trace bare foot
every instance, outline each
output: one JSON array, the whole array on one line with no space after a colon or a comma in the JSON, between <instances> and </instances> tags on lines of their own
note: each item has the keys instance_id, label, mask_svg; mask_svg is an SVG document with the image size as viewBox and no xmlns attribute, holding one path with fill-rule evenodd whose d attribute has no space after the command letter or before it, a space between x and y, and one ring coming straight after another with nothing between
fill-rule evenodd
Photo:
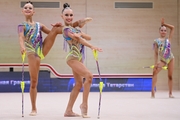
<instances>
[{"instance_id":1,"label":"bare foot","mask_svg":"<svg viewBox=\"0 0 180 120\"><path fill-rule=\"evenodd\" d=\"M80 117L82 116L73 112L66 112L65 114L64 112L64 117Z\"/></svg>"},{"instance_id":2,"label":"bare foot","mask_svg":"<svg viewBox=\"0 0 180 120\"><path fill-rule=\"evenodd\" d=\"M175 97L171 94L170 93L169 98L173 98Z\"/></svg>"},{"instance_id":3,"label":"bare foot","mask_svg":"<svg viewBox=\"0 0 180 120\"><path fill-rule=\"evenodd\" d=\"M81 113L83 118L89 118L91 117L87 115L87 107L82 105L83 104L80 105Z\"/></svg>"},{"instance_id":4,"label":"bare foot","mask_svg":"<svg viewBox=\"0 0 180 120\"><path fill-rule=\"evenodd\" d=\"M37 115L37 111L36 110L32 110L30 114L28 115L32 116L36 116Z\"/></svg>"},{"instance_id":5,"label":"bare foot","mask_svg":"<svg viewBox=\"0 0 180 120\"><path fill-rule=\"evenodd\" d=\"M81 28L87 23L93 20L91 19L93 18L88 17L86 18L85 18L81 20L79 20L79 27Z\"/></svg>"},{"instance_id":6,"label":"bare foot","mask_svg":"<svg viewBox=\"0 0 180 120\"><path fill-rule=\"evenodd\" d=\"M155 98L155 93L153 92L151 92L151 98Z\"/></svg>"}]
</instances>

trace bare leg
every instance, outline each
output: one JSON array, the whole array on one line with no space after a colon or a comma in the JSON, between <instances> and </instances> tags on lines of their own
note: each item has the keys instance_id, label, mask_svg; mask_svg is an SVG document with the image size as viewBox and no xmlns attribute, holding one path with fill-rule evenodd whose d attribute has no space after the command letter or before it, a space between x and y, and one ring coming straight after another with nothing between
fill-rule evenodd
<instances>
[{"instance_id":1,"label":"bare leg","mask_svg":"<svg viewBox=\"0 0 180 120\"><path fill-rule=\"evenodd\" d=\"M52 47L54 43L55 39L57 35L58 34L62 34L62 27L53 27L50 32L45 39L43 43L43 48L42 52L43 50L43 55L46 56ZM74 24L73 22L73 27L78 27L76 26L82 27L88 22L92 20L92 18L85 18L83 19L82 19L78 21L77 20Z\"/></svg>"},{"instance_id":2,"label":"bare leg","mask_svg":"<svg viewBox=\"0 0 180 120\"><path fill-rule=\"evenodd\" d=\"M57 35L58 34L62 34L62 27L53 27L50 32L45 39L43 43L43 48L42 52L43 50L43 55L46 56L52 47L54 43L55 39Z\"/></svg>"},{"instance_id":3,"label":"bare leg","mask_svg":"<svg viewBox=\"0 0 180 120\"><path fill-rule=\"evenodd\" d=\"M83 78L74 71L73 70L73 74L76 81L75 85L72 91L71 92L68 104L64 115L66 117L80 117L80 115L79 115L75 113L74 113L72 109L73 109L73 106L81 89L82 87Z\"/></svg>"},{"instance_id":4,"label":"bare leg","mask_svg":"<svg viewBox=\"0 0 180 120\"><path fill-rule=\"evenodd\" d=\"M172 74L173 76L174 63L174 59L172 59L168 65L168 79L169 93L169 98L174 98L174 96L172 94L173 81Z\"/></svg>"},{"instance_id":5,"label":"bare leg","mask_svg":"<svg viewBox=\"0 0 180 120\"><path fill-rule=\"evenodd\" d=\"M161 68L156 68L158 69L154 68L153 71L152 85L151 96L153 98L155 98L155 90L154 90L156 86L157 80L157 74L163 69ZM166 65L165 64L164 62L160 62L159 64L158 62L158 67L162 67Z\"/></svg>"},{"instance_id":6,"label":"bare leg","mask_svg":"<svg viewBox=\"0 0 180 120\"><path fill-rule=\"evenodd\" d=\"M31 54L29 55L28 56L29 69L30 77L30 96L31 100L32 110L30 114L31 116L35 116L37 113L36 103L37 91L38 78L39 70L40 62L40 58L34 55L35 54Z\"/></svg>"},{"instance_id":7,"label":"bare leg","mask_svg":"<svg viewBox=\"0 0 180 120\"><path fill-rule=\"evenodd\" d=\"M75 72L86 79L86 80L84 84L83 99L82 104L80 106L81 111L82 115L82 117L89 117L87 116L88 106L88 99L90 88L92 81L93 76L91 72L90 74L90 71L80 62L76 60L70 60L67 62L69 66L74 70L72 71L77 71Z\"/></svg>"}]
</instances>

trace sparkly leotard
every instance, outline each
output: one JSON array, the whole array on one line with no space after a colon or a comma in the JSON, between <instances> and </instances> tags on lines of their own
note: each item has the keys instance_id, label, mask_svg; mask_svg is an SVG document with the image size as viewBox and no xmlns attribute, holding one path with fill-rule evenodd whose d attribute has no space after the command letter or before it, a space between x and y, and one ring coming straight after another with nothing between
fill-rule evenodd
<instances>
[{"instance_id":1,"label":"sparkly leotard","mask_svg":"<svg viewBox=\"0 0 180 120\"><path fill-rule=\"evenodd\" d=\"M35 56L36 55L42 59L44 59L44 56L42 52L42 42L43 44L42 38L41 27L39 22L37 22L33 25L28 24L27 22L23 22L22 24L18 25L18 32L19 32L23 31L21 30L25 28L24 33L25 39L25 43L26 53L29 54L34 54L35 52Z\"/></svg>"},{"instance_id":2,"label":"sparkly leotard","mask_svg":"<svg viewBox=\"0 0 180 120\"><path fill-rule=\"evenodd\" d=\"M77 41L72 39L68 36L68 32L75 33L80 33L81 31L76 28L74 28L70 26L65 26L63 29L64 45L64 50L67 51L67 42L69 46L69 50L70 48L68 55L66 57L66 61L74 59L81 61L82 60L83 62L84 58L84 45L83 45Z\"/></svg>"},{"instance_id":3,"label":"sparkly leotard","mask_svg":"<svg viewBox=\"0 0 180 120\"><path fill-rule=\"evenodd\" d=\"M157 40L154 40L154 46L156 44L158 48L158 52L160 57L160 60L166 63L167 65L170 61L170 60L174 58L173 53L171 51L171 45L168 39L163 40L163 41L159 39L155 39Z\"/></svg>"}]
</instances>

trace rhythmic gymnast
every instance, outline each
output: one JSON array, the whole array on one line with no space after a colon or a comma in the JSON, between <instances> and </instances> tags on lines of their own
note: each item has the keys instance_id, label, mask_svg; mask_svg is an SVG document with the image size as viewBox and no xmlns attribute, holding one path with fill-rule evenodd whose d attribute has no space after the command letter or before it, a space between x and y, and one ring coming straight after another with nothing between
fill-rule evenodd
<instances>
[{"instance_id":1,"label":"rhythmic gymnast","mask_svg":"<svg viewBox=\"0 0 180 120\"><path fill-rule=\"evenodd\" d=\"M169 98L174 98L174 96L172 94L173 81L172 74L173 76L174 60L175 62L173 54L171 51L171 43L174 31L174 26L169 24L167 24L164 22L164 18L162 18L161 23L161 27L159 29L160 37L154 40L154 54L155 66L153 70L153 77L152 86L151 97L154 98L155 98L155 88L157 80L157 74L163 69L161 68L167 65L168 69L168 78L169 94ZM166 37L167 32L167 28L171 29L168 37ZM159 55L160 60L158 63L158 53Z\"/></svg>"},{"instance_id":2,"label":"rhythmic gymnast","mask_svg":"<svg viewBox=\"0 0 180 120\"><path fill-rule=\"evenodd\" d=\"M52 36L57 29L59 30L60 28L62 29L62 27L60 23L55 24L53 28L50 31L44 24L37 22L36 23L33 19L33 16L35 12L34 10L33 3L30 1L28 1L23 7L22 12L25 17L25 21L19 25L18 24L18 29L20 48L21 54L26 53L28 60L29 67L30 81L30 97L31 101L32 109L31 113L28 115L35 116L37 113L36 101L37 93L38 76L39 72L40 62L48 53L53 45L55 40L55 36ZM84 19L80 20L73 23L73 26L77 26L82 27L91 19ZM43 42L41 31L48 35ZM62 34L62 30L61 31L60 30L58 34Z\"/></svg>"},{"instance_id":3,"label":"rhythmic gymnast","mask_svg":"<svg viewBox=\"0 0 180 120\"><path fill-rule=\"evenodd\" d=\"M71 92L68 104L66 110L64 114L65 117L76 117L81 116L73 112L73 106L79 93L81 88L84 87L83 96L83 100L80 106L81 112L83 118L89 117L88 115L87 117L88 107L88 98L93 77L92 73L88 70L82 62L82 52L84 48L83 45L84 45L92 49L93 50L102 51L102 49L95 47L88 43L85 39L89 39L89 37L88 37L80 31L79 30L72 27L71 26L73 19L73 10L71 9L69 4L65 3L64 5L64 9L62 11L62 18L64 21L65 25L63 28L62 33L63 31L63 36L65 40L69 46L70 50L67 56L66 55L66 60L67 64L71 67L75 80L75 85ZM83 78L85 78L85 81L83 85L83 82Z\"/></svg>"}]
</instances>

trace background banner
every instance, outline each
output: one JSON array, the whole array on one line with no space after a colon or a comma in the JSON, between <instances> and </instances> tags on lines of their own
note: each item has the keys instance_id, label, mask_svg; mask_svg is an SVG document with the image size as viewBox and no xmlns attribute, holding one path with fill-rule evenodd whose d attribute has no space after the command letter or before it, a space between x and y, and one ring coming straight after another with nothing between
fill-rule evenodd
<instances>
[{"instance_id":1,"label":"background banner","mask_svg":"<svg viewBox=\"0 0 180 120\"><path fill-rule=\"evenodd\" d=\"M104 85L103 91L108 92L128 91L151 91L151 88L152 78L102 78ZM50 72L48 71L40 71L39 75L38 88L38 92L70 92L75 84L74 78L50 78ZM21 79L22 73L20 72L0 72L0 92L21 92L20 84L22 77ZM91 85L91 92L99 92L99 80L98 78L94 78ZM29 92L30 83L30 79L28 71L24 73L25 79L24 77L25 85L25 92ZM83 89L82 87L81 92Z\"/></svg>"}]
</instances>

